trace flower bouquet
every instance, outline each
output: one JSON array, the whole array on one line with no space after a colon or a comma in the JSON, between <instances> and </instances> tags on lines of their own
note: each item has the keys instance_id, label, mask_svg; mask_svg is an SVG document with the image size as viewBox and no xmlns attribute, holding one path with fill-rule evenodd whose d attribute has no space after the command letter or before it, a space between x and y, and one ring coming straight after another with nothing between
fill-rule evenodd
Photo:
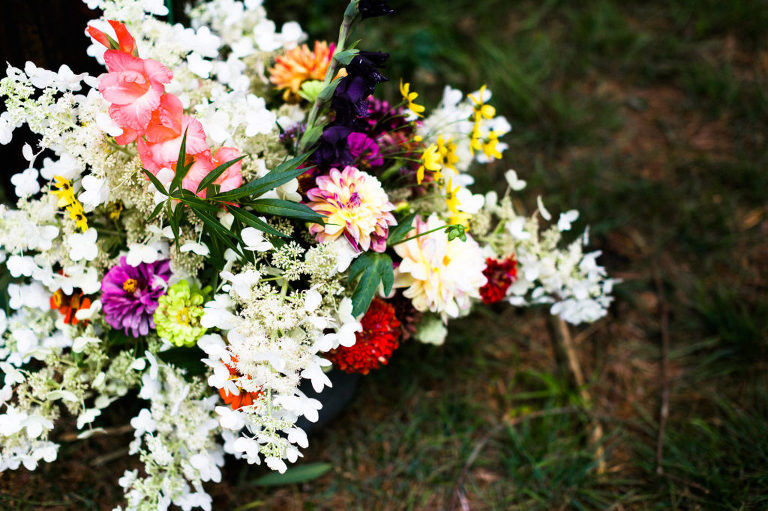
<instances>
[{"instance_id":1,"label":"flower bouquet","mask_svg":"<svg viewBox=\"0 0 768 511\"><path fill-rule=\"evenodd\" d=\"M585 253L586 234L562 247L561 232L569 230L579 213L568 210L554 223L540 198L534 215L522 214L512 200L526 185L511 169L505 195L472 193L470 168L501 158L510 124L490 105L491 93L484 87L468 95L446 86L440 105L428 112L409 83L399 82L400 102L394 105L375 97L389 55L359 48L349 38L357 22L392 12L383 0L351 0L346 7L337 43L304 43L307 37L296 22L276 27L257 0L212 0L189 9L190 28L156 19L168 13L160 0L85 0L104 14L85 29L92 42L88 52L106 67L101 77L41 69L28 61L23 70L9 66L0 87L6 110L0 114L0 142L8 144L14 129L25 123L40 140L23 148L29 167L11 178L18 198L15 208L0 207L0 261L7 269L7 310L0 312L0 470L35 467L58 457L52 429L64 416L71 416L81 438L105 432L99 422L117 400L134 399L145 405L130 422L135 434L129 452L140 456L144 470L127 471L118 483L125 489L126 509L212 508L202 483L220 480L226 454L282 472L300 457L309 440L297 420L316 421L322 404L299 389L308 380L317 393L329 386L328 369L365 374L384 366L402 342L443 343L449 320L468 314L473 306L505 301L514 306L548 303L553 313L572 323L593 321L606 314L613 282L596 262L598 252Z\"/></svg>"}]
</instances>

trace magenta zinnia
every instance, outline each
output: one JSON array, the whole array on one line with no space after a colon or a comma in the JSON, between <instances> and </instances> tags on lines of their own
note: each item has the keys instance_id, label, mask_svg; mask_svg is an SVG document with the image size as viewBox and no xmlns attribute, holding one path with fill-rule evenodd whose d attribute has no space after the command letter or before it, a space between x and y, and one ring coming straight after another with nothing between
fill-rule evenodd
<instances>
[{"instance_id":1,"label":"magenta zinnia","mask_svg":"<svg viewBox=\"0 0 768 511\"><path fill-rule=\"evenodd\" d=\"M127 335L131 335L136 338L148 334L150 330L155 328L153 317L155 310L158 306L159 297L165 293L171 273L169 260L157 261L153 263L141 263L137 266L132 266L127 263L125 257L121 257L119 264L111 268L103 278L101 287L102 293L101 300L106 322L114 328L123 330Z\"/></svg>"},{"instance_id":2,"label":"magenta zinnia","mask_svg":"<svg viewBox=\"0 0 768 511\"><path fill-rule=\"evenodd\" d=\"M370 248L380 253L385 250L389 227L398 224L391 212L394 207L380 183L375 177L353 167L349 166L342 171L333 168L328 175L316 177L316 187L306 192L310 202L308 207L325 216L325 225L314 224L310 225L310 232L316 235L319 243L334 241L343 235L357 251L366 251Z\"/></svg>"}]
</instances>

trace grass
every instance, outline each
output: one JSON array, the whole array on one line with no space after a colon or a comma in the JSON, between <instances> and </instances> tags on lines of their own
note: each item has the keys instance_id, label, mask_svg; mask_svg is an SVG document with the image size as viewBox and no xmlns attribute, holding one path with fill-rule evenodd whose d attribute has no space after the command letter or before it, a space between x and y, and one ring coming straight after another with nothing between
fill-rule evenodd
<instances>
[{"instance_id":1,"label":"grass","mask_svg":"<svg viewBox=\"0 0 768 511\"><path fill-rule=\"evenodd\" d=\"M358 34L364 49L391 52L387 73L393 81L383 92L393 98L401 75L434 107L446 83L470 92L484 83L494 92L493 104L513 123L505 159L478 176L479 186L500 186L503 172L512 167L530 184L523 202L532 207L537 194L543 194L550 210L577 208L611 274L624 278L610 316L594 326L573 331L593 403L585 403L555 356L546 326L546 310L514 311L500 307L456 322L443 348L405 343L386 368L364 378L355 401L338 420L312 438L305 461L331 463L334 469L315 481L276 488L256 488L252 483L264 471L235 463L227 469L226 484L209 487L217 508L310 509L462 509L462 502L474 510L627 509L765 509L768 505L768 391L766 365L768 318L766 291L768 212L768 38L768 8L762 0L683 0L679 2L444 0L436 4L392 1L399 16L369 20ZM129 463L120 459L109 466L108 476L85 466L71 472L47 495L68 503L58 508L99 509L119 497L110 486ZM312 36L334 40L342 8L337 0L269 0L266 7L278 23L296 18ZM670 410L663 441L662 474L656 473L660 400L661 316L668 309ZM24 478L28 482L55 479L62 466L55 464ZM116 448L91 440L64 448L93 453ZM43 508L47 499L28 497L30 504L0 496L16 509ZM598 444L593 443L594 420L604 429ZM602 449L606 469L598 471L598 448Z\"/></svg>"}]
</instances>

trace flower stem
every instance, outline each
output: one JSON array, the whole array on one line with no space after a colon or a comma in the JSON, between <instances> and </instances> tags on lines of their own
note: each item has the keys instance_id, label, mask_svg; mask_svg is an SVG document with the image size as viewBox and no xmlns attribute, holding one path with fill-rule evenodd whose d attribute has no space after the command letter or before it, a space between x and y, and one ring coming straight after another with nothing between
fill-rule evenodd
<instances>
[{"instance_id":1,"label":"flower stem","mask_svg":"<svg viewBox=\"0 0 768 511\"><path fill-rule=\"evenodd\" d=\"M343 51L352 25L358 14L357 5L357 0L350 0L350 1L345 11L343 21L340 28L338 41L333 55L338 54ZM308 117L305 134L310 132L316 126L319 113L327 101L323 94L319 94L315 101ZM332 55L331 61L326 72L323 84L324 88L330 85L337 72L338 67L338 63ZM300 147L300 151L306 151L307 147L307 140L303 138Z\"/></svg>"}]
</instances>

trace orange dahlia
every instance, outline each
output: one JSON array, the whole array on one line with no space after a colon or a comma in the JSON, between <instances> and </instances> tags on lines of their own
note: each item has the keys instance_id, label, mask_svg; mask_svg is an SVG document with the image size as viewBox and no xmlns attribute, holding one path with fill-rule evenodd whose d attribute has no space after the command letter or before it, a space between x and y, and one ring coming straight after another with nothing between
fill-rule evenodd
<instances>
[{"instance_id":1,"label":"orange dahlia","mask_svg":"<svg viewBox=\"0 0 768 511\"><path fill-rule=\"evenodd\" d=\"M299 46L276 58L275 66L270 69L270 80L280 90L284 90L283 97L286 100L298 98L298 92L303 82L310 80L323 80L331 60L335 47L335 43L329 46L326 42L316 41L314 45L314 51L310 51L306 44Z\"/></svg>"},{"instance_id":2,"label":"orange dahlia","mask_svg":"<svg viewBox=\"0 0 768 511\"><path fill-rule=\"evenodd\" d=\"M361 321L363 331L356 333L356 343L350 347L340 347L327 353L328 357L339 369L348 373L357 373L366 374L372 369L377 369L388 362L393 353L399 347L400 328L401 324L395 315L395 308L390 303L375 297Z\"/></svg>"}]
</instances>

